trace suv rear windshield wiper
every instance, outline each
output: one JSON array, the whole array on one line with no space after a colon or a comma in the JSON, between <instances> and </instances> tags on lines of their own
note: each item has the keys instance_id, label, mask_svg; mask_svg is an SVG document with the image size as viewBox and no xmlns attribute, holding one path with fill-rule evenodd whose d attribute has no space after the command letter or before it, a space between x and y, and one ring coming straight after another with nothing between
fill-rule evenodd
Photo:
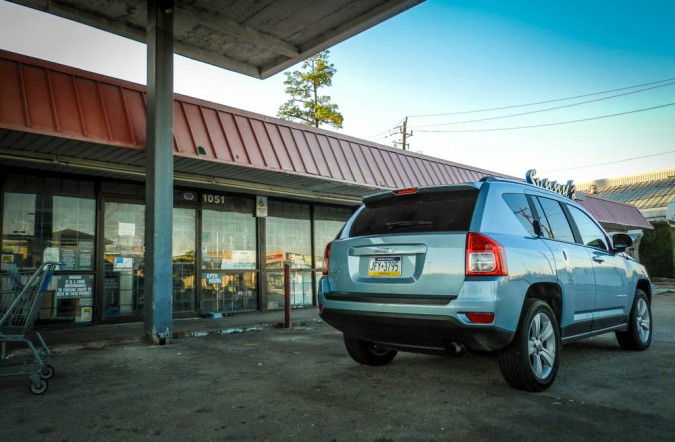
<instances>
[{"instance_id":1,"label":"suv rear windshield wiper","mask_svg":"<svg viewBox=\"0 0 675 442\"><path fill-rule=\"evenodd\" d=\"M387 228L390 229L400 228L414 226L427 225L431 225L434 223L430 221L424 221L418 220L416 221L406 221L390 222L386 223Z\"/></svg>"}]
</instances>

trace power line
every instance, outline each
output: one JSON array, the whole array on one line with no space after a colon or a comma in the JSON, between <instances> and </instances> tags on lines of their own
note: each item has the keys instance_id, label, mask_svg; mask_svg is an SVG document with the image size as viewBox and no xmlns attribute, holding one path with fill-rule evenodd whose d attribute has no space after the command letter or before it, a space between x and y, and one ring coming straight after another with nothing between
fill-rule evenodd
<instances>
[{"instance_id":1,"label":"power line","mask_svg":"<svg viewBox=\"0 0 675 442\"><path fill-rule=\"evenodd\" d=\"M640 109L619 113L581 119L558 122L535 125L501 128L500 128L465 130L417 130L417 132L432 133L467 133L484 132L503 131L525 129L544 127L576 123L589 121L613 117L625 115L647 111L666 107L675 105L675 102L662 105Z\"/></svg>"},{"instance_id":2,"label":"power line","mask_svg":"<svg viewBox=\"0 0 675 442\"><path fill-rule=\"evenodd\" d=\"M396 130L397 127L401 125L401 123L408 117L404 117L404 119L399 120L393 127L392 129L388 129L380 132L369 137L367 138L372 139L377 137L382 138L378 136L387 133L385 134L391 135L392 131Z\"/></svg>"},{"instance_id":3,"label":"power line","mask_svg":"<svg viewBox=\"0 0 675 442\"><path fill-rule=\"evenodd\" d=\"M411 115L410 118L416 118L431 117L453 115L457 115L475 113L509 109L550 103L575 99L588 97L597 95L601 95L614 92L662 83L673 81L675 78L670 78L668 79L646 83L598 92L587 94L570 97L554 99L530 103L521 104L499 107L455 112L431 114L419 115Z\"/></svg>"},{"instance_id":4,"label":"power line","mask_svg":"<svg viewBox=\"0 0 675 442\"><path fill-rule=\"evenodd\" d=\"M675 149L671 151L664 152L636 157L620 160L583 166L551 170L541 171L544 173L559 172L593 167L607 165L615 164L634 160L647 158L664 155L668 154L675 153Z\"/></svg>"},{"instance_id":5,"label":"power line","mask_svg":"<svg viewBox=\"0 0 675 442\"><path fill-rule=\"evenodd\" d=\"M596 99L554 107L519 113L499 116L479 119L445 123L442 123L414 126L418 128L423 127L431 127L453 125L487 121L508 118L532 114L567 108L591 103L615 98L647 91L668 86L675 84L674 82L664 84L638 90Z\"/></svg>"}]
</instances>

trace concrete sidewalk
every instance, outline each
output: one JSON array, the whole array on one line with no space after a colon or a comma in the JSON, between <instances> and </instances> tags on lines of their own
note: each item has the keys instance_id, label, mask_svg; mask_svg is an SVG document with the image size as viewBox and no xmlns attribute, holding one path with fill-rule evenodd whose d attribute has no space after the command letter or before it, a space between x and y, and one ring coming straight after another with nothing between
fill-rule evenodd
<instances>
[{"instance_id":1,"label":"concrete sidewalk","mask_svg":"<svg viewBox=\"0 0 675 442\"><path fill-rule=\"evenodd\" d=\"M54 328L42 330L43 335L48 345L52 349L57 348L61 350L85 348L100 348L111 345L139 344L143 342L144 334L144 324L140 322L122 324L86 326L62 328ZM173 323L173 339L214 334L231 334L270 328L281 328L284 324L284 310L264 312L247 312L219 318L197 318L175 319ZM293 326L319 322L318 308L313 307L292 309L290 318Z\"/></svg>"},{"instance_id":2,"label":"concrete sidewalk","mask_svg":"<svg viewBox=\"0 0 675 442\"><path fill-rule=\"evenodd\" d=\"M69 348L100 348L111 345L139 344L143 342L144 332L144 324L140 322L132 323L61 328L55 328L43 330L44 338L51 349L57 347L61 350ZM223 334L240 333L252 330L283 327L284 319L284 310L277 311L241 313L220 318L197 318L177 319L173 320L173 335L174 339L215 334ZM319 322L318 308L314 307L291 309L291 321L294 326ZM658 280L653 282L653 294L656 296L675 292L675 280Z\"/></svg>"}]
</instances>

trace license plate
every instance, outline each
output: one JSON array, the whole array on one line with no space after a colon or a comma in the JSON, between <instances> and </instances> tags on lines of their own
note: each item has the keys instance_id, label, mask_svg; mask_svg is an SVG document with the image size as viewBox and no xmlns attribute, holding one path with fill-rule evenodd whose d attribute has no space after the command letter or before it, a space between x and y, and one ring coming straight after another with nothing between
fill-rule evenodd
<instances>
[{"instance_id":1,"label":"license plate","mask_svg":"<svg viewBox=\"0 0 675 442\"><path fill-rule=\"evenodd\" d=\"M384 257L369 257L369 265L368 276L373 277L400 277L402 266L401 256L388 256Z\"/></svg>"}]
</instances>

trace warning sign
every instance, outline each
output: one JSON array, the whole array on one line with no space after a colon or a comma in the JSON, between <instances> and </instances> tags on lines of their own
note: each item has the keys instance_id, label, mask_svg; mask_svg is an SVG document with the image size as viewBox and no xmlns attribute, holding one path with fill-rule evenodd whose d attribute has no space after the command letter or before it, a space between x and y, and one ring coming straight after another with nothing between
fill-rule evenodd
<instances>
[{"instance_id":1,"label":"warning sign","mask_svg":"<svg viewBox=\"0 0 675 442\"><path fill-rule=\"evenodd\" d=\"M92 295L91 279L81 275L68 275L59 277L56 292L56 296L62 298L87 297L91 297Z\"/></svg>"}]
</instances>

